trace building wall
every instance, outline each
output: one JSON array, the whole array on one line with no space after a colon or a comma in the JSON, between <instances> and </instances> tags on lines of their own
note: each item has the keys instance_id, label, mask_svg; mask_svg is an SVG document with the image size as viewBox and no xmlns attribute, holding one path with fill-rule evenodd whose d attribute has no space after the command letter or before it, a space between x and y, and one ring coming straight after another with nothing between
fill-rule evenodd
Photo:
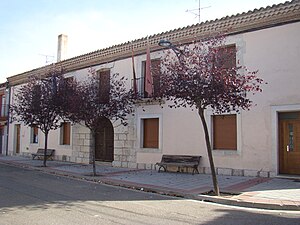
<instances>
[{"instance_id":1,"label":"building wall","mask_svg":"<svg viewBox=\"0 0 300 225\"><path fill-rule=\"evenodd\" d=\"M238 147L237 151L219 150L213 150L213 153L218 174L256 176L274 176L278 173L277 118L277 111L295 109L300 110L299 79L300 66L299 62L300 54L300 43L298 39L300 35L300 24L299 22L231 36L227 39L228 44L236 43L238 51L236 59L251 70L259 70L258 76L264 79L268 84L263 86L263 93L259 93L251 97L256 105L249 111L244 111L237 115ZM162 154L202 155L201 172L210 173L202 125L196 110L188 109L169 109L166 103L163 108L157 104L140 103L134 114L128 116L129 125L125 127L112 121L114 128L114 166L137 168L155 169L155 163L160 161ZM87 128L76 124L72 128L72 140L70 146L63 146L59 144L60 131L51 131L49 138L49 148L56 149L56 159L85 163L90 163L90 150L94 143ZM141 121L146 118L159 118L159 148L151 149L141 147L142 136ZM110 68L112 73L117 73L128 78L128 89L131 85L132 73L131 57L111 63L94 66L96 70L103 68ZM29 144L30 128L21 127L21 154L29 154L36 151L37 147L43 147L43 138L39 132L39 144ZM140 77L142 61L146 59L145 55L135 56L136 77ZM11 124L9 136L9 153L14 155L14 124ZM74 76L80 80L85 79L88 69L84 69L69 73L65 76ZM210 131L212 124L211 119L212 111L206 110L206 117ZM151 58L159 58L163 52L151 52Z\"/></svg>"},{"instance_id":2,"label":"building wall","mask_svg":"<svg viewBox=\"0 0 300 225\"><path fill-rule=\"evenodd\" d=\"M277 106L287 106L283 110L296 110L300 104L300 98L298 85L300 81L299 73L300 69L299 59L300 55L299 51L300 45L298 38L300 34L300 23L295 23L237 35L229 38L228 43L236 43L238 48L237 59L240 60L242 65L246 65L251 70L259 70L258 76L264 79L269 84L263 85L263 92L250 97L256 105L249 111L242 111L237 117L238 143L238 147L237 151L217 150L213 151L216 166L219 174L261 176L273 176L277 174L278 170L278 148L276 144L278 141L276 134L277 124L276 113L272 113L272 109ZM161 109L151 106L145 108L145 112L139 111L139 116L144 115L159 114L163 120L162 125L162 138L161 142L162 150L157 150L137 149L137 163L145 163L146 167L154 167L153 164L161 159L161 154L188 154L203 155L202 163L203 171L209 173L209 165L202 126L196 111L185 109L172 110L165 107ZM211 117L212 113L207 109L206 116L210 131L211 129Z\"/></svg>"}]
</instances>

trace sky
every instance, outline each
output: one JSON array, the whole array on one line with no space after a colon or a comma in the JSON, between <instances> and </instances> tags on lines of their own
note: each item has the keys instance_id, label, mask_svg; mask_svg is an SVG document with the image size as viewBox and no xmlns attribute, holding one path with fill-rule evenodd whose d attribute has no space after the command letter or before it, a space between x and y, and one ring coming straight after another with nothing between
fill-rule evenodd
<instances>
[{"instance_id":1,"label":"sky","mask_svg":"<svg viewBox=\"0 0 300 225\"><path fill-rule=\"evenodd\" d=\"M147 36L198 23L199 19L198 12L199 0L0 0L0 83L5 82L8 77L37 68L56 61L57 49L57 38L59 34L68 34L68 58L80 55ZM236 14L262 7L285 2L284 0L200 0L200 21L202 22Z\"/></svg>"}]
</instances>

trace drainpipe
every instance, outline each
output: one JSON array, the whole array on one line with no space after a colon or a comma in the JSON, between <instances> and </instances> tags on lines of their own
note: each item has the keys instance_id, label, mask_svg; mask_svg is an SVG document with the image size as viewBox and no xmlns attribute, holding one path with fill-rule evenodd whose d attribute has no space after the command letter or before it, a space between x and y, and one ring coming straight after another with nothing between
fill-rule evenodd
<instances>
[{"instance_id":1,"label":"drainpipe","mask_svg":"<svg viewBox=\"0 0 300 225\"><path fill-rule=\"evenodd\" d=\"M11 88L8 82L7 81L8 95L8 103L7 108L8 106L7 113L7 128L6 143L6 157L8 154L8 149L9 133L9 128L10 122L9 124L10 120L9 122L10 113L10 109L11 93Z\"/></svg>"}]
</instances>

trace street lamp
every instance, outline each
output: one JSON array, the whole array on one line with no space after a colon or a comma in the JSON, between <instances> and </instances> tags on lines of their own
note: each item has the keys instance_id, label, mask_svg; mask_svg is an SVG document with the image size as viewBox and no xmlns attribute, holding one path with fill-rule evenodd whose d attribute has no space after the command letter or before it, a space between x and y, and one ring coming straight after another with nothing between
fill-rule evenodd
<instances>
[{"instance_id":1,"label":"street lamp","mask_svg":"<svg viewBox=\"0 0 300 225\"><path fill-rule=\"evenodd\" d=\"M165 39L161 39L158 44L159 46L169 48L174 45L170 42L170 41Z\"/></svg>"},{"instance_id":2,"label":"street lamp","mask_svg":"<svg viewBox=\"0 0 300 225\"><path fill-rule=\"evenodd\" d=\"M161 39L158 44L160 46L166 48L172 49L180 61L180 58L183 53L183 51L178 48L177 47L173 45L171 41L165 39Z\"/></svg>"}]
</instances>

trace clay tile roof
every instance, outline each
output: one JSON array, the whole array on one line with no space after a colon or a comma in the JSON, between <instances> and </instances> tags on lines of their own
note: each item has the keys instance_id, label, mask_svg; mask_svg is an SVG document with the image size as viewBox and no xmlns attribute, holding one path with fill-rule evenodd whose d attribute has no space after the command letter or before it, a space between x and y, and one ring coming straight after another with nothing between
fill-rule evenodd
<instances>
[{"instance_id":1,"label":"clay tile roof","mask_svg":"<svg viewBox=\"0 0 300 225\"><path fill-rule=\"evenodd\" d=\"M224 33L231 34L242 33L284 24L300 21L300 0L287 1L287 2L258 9L253 10L239 14L228 16L218 19L204 22L172 30L148 36L150 45L151 51L155 51L161 49L158 45L159 40L163 39L167 39L171 41L175 44L181 44L188 43L196 39L199 39L211 36L218 33ZM15 85L26 82L28 76L35 75L42 75L53 66L60 66L67 72L89 67L100 64L114 61L120 59L130 57L132 47L134 50L136 55L146 53L147 37L138 39L99 50L65 60L55 64L49 65L26 72L8 78L10 85Z\"/></svg>"}]
</instances>

